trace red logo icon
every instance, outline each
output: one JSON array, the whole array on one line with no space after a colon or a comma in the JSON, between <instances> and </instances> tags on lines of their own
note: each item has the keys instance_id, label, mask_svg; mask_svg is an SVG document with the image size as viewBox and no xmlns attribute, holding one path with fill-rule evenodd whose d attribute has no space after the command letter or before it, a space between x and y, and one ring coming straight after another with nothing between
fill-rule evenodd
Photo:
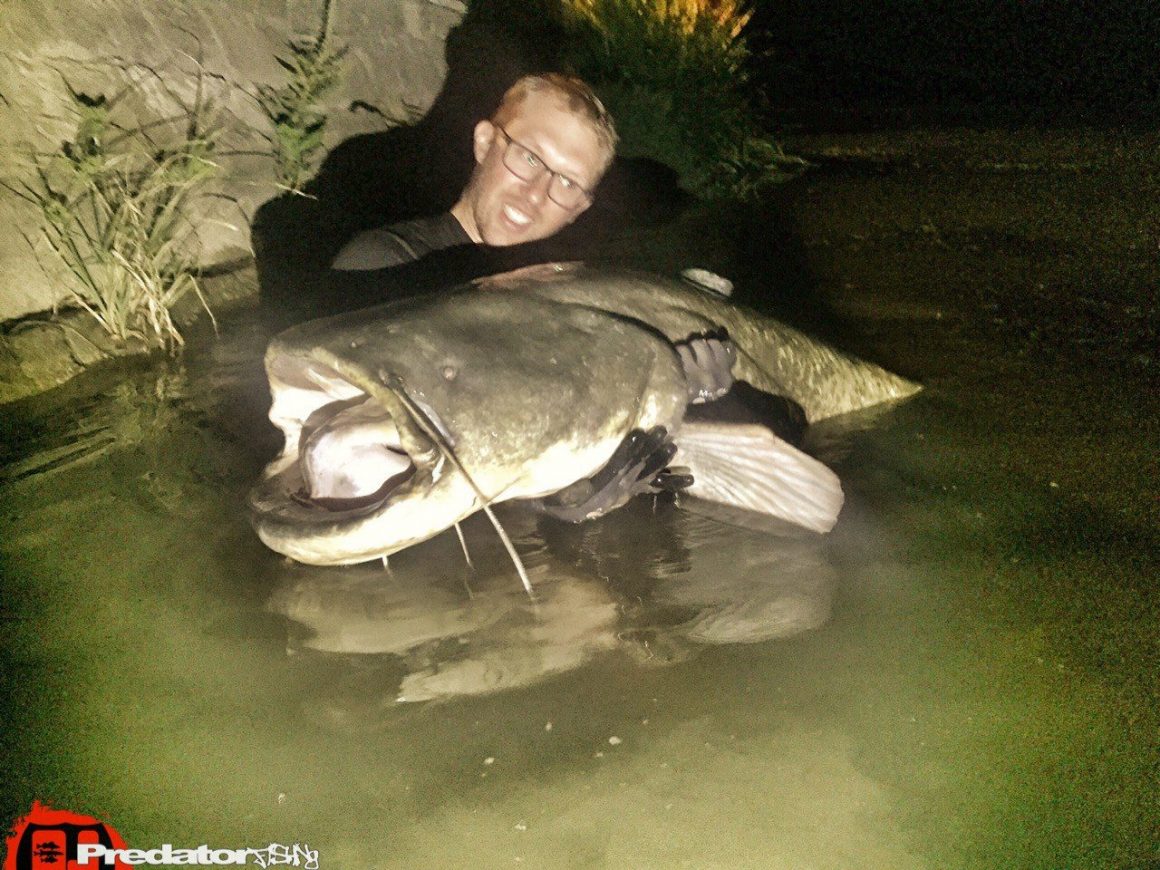
<instances>
[{"instance_id":1,"label":"red logo icon","mask_svg":"<svg viewBox=\"0 0 1160 870\"><path fill-rule=\"evenodd\" d=\"M77 870L78 844L101 845L109 849L126 849L124 840L113 828L94 818L66 811L49 808L35 801L29 814L15 821L11 834L7 838L7 851L2 870ZM118 860L113 864L101 864L101 868L129 869L124 862Z\"/></svg>"}]
</instances>

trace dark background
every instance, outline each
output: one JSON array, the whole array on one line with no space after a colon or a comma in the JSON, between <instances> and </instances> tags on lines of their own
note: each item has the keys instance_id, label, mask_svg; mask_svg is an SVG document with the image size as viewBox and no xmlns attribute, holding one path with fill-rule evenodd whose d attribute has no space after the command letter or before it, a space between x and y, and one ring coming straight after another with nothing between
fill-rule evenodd
<instances>
[{"instance_id":1,"label":"dark background","mask_svg":"<svg viewBox=\"0 0 1160 870\"><path fill-rule=\"evenodd\" d=\"M767 134L888 129L918 125L994 127L1154 127L1160 120L1160 0L882 0L756 0L745 36L752 55L747 72L755 109ZM676 213L687 199L670 170L652 161L617 158L592 209L553 239L509 249L460 248L390 272L335 274L326 268L342 243L359 230L445 210L455 201L473 165L470 147L472 126L493 110L507 86L523 73L557 68L564 37L551 10L555 0L476 0L447 40L448 77L431 110L415 125L347 139L330 153L304 197L284 195L261 207L253 231L263 298L295 319L435 288L532 262L588 258L598 240L619 234L625 227Z\"/></svg>"},{"instance_id":2,"label":"dark background","mask_svg":"<svg viewBox=\"0 0 1160 870\"><path fill-rule=\"evenodd\" d=\"M1155 124L1160 114L1160 3L1150 0L890 0L881 3L845 0L758 0L747 33L754 54L753 77L765 93L772 120L818 129L859 129L920 123L1099 125Z\"/></svg>"}]
</instances>

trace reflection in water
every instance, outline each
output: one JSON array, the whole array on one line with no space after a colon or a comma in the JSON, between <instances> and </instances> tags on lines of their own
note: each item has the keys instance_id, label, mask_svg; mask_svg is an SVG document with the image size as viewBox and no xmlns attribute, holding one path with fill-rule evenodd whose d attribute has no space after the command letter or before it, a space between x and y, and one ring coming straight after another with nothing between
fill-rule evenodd
<instances>
[{"instance_id":1,"label":"reflection in water","mask_svg":"<svg viewBox=\"0 0 1160 870\"><path fill-rule=\"evenodd\" d=\"M152 379L131 379L113 383L103 392L84 396L54 409L49 426L14 427L10 433L5 425L0 430L0 482L13 482L35 475L47 474L107 455L114 448L156 445L168 432L184 424L178 410L188 394L188 378L183 365L167 360L167 365Z\"/></svg>"},{"instance_id":2,"label":"reflection in water","mask_svg":"<svg viewBox=\"0 0 1160 870\"><path fill-rule=\"evenodd\" d=\"M245 493L280 442L269 422L260 325L238 318L217 341L174 362L96 369L63 390L0 410L0 756L9 820L38 800L95 811L150 844L309 842L328 868L506 866L546 867L1145 867L1155 853L1155 530L1134 487L1153 458L1146 427L1094 400L1083 416L1048 376L978 405L949 374L929 397L866 429L866 418L812 428L808 447L832 461L853 428L853 451L839 466L849 498L838 527L826 538L739 526L739 519L641 499L602 520L577 526L549 523L510 507L500 513L532 573L539 599L533 607L486 521L464 524L477 571L469 574L453 533L391 557L389 573L379 565L317 569L288 565L256 542L243 511ZM786 636L826 620L836 587L842 596L833 621L790 642L742 643ZM973 392L994 389L987 365L961 367ZM1091 471L1094 444L1117 472L1102 485ZM398 696L457 699L445 704L398 704ZM1122 480L1123 504L1108 494Z\"/></svg>"},{"instance_id":3,"label":"reflection in water","mask_svg":"<svg viewBox=\"0 0 1160 870\"><path fill-rule=\"evenodd\" d=\"M542 527L550 547L558 554L566 554L630 598L651 602L637 631L664 627L655 617L665 609L684 612L686 618L666 629L668 634L698 643L748 643L789 637L822 625L829 617L837 575L828 560L825 537L771 518L690 499L678 506L639 499L633 506L599 521L570 527Z\"/></svg>"},{"instance_id":4,"label":"reflection in water","mask_svg":"<svg viewBox=\"0 0 1160 870\"><path fill-rule=\"evenodd\" d=\"M686 658L707 644L747 643L791 636L824 624L831 610L835 578L820 536L788 526L748 528L736 522L749 516L708 516L668 503L641 499L600 520L573 526L509 510L505 519L522 551L537 594L534 602L525 595L485 524L468 522L465 531L477 568L470 572L451 533L392 556L389 569L377 562L343 568L321 568L282 562L267 609L290 619L290 651L347 655L355 672L346 699L330 699L346 709L332 718L349 723L354 708L364 709L366 692L389 693L398 701L420 701L512 689L579 667L599 655L619 650L651 665ZM391 673L403 670L397 687L370 683L364 672L372 655ZM389 707L380 697L371 708Z\"/></svg>"}]
</instances>

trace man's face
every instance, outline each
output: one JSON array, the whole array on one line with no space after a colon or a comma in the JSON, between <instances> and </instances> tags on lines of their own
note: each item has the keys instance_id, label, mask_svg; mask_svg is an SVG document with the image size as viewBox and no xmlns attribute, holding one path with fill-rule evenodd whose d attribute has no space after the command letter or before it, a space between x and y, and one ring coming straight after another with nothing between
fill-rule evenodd
<instances>
[{"instance_id":1,"label":"man's face","mask_svg":"<svg viewBox=\"0 0 1160 870\"><path fill-rule=\"evenodd\" d=\"M481 121L474 131L474 150L477 166L463 195L452 211L474 241L496 246L511 245L545 238L554 234L575 220L591 204L588 200L571 209L563 207L549 197L548 188L553 176L548 171L530 182L519 178L504 165L503 155L512 138L537 155L548 169L567 177L589 192L593 190L604 169L605 153L591 124L585 119L570 112L562 99L552 92L531 92L520 102L503 126L507 136L491 121Z\"/></svg>"}]
</instances>

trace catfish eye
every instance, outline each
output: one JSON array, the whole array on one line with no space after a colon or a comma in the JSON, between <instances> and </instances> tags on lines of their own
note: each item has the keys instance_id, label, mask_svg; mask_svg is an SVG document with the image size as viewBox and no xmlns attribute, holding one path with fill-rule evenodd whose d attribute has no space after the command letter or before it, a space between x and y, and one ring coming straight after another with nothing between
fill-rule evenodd
<instances>
[{"instance_id":1,"label":"catfish eye","mask_svg":"<svg viewBox=\"0 0 1160 870\"><path fill-rule=\"evenodd\" d=\"M444 379L448 381L451 381L455 379L458 373L457 367L447 364L442 367L441 373Z\"/></svg>"}]
</instances>

